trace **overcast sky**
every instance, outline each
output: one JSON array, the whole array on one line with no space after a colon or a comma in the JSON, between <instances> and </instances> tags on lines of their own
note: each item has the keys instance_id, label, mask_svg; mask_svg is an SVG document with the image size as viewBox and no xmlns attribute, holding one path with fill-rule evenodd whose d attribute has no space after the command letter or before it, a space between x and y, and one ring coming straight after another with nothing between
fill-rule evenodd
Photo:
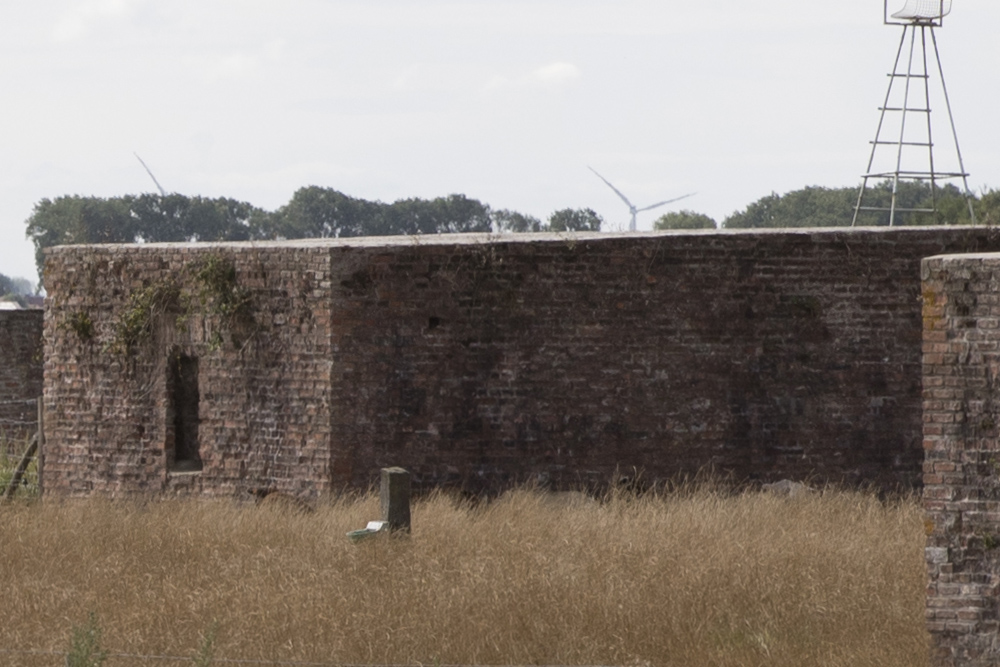
<instances>
[{"instance_id":1,"label":"overcast sky","mask_svg":"<svg viewBox=\"0 0 1000 667\"><path fill-rule=\"evenodd\" d=\"M191 195L234 197L273 211L304 185L321 185L373 201L460 194L543 218L558 208L592 207L615 229L627 228L628 209L586 166L593 166L640 207L697 190L697 196L639 217L639 229L648 229L661 212L689 208L720 220L772 191L782 193L809 185L856 185L865 169L901 28L882 26L882 3L876 0L746 2L742 0L560 0L439 2L427 0L43 0L3 4L0 13L0 273L35 279L33 252L23 227L37 200L71 194L110 196L156 191L133 153L141 155L165 189ZM1000 187L1000 142L995 121L1000 103L999 1L958 0L937 37L971 188ZM938 134L938 153L952 153L949 137Z\"/></svg>"}]
</instances>

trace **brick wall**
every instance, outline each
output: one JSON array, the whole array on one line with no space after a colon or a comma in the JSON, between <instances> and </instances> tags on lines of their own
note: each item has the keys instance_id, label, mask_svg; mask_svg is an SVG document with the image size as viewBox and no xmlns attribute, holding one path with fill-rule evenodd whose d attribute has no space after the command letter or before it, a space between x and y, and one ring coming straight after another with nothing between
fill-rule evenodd
<instances>
[{"instance_id":1,"label":"brick wall","mask_svg":"<svg viewBox=\"0 0 1000 667\"><path fill-rule=\"evenodd\" d=\"M13 441L17 443L29 437L36 429L37 415L36 400L42 393L42 355L41 340L43 321L43 310L0 310L0 442Z\"/></svg>"},{"instance_id":2,"label":"brick wall","mask_svg":"<svg viewBox=\"0 0 1000 667\"><path fill-rule=\"evenodd\" d=\"M331 358L329 344L329 251L321 248L194 245L169 245L66 247L50 251L45 276L49 298L45 331L46 493L64 494L157 492L231 495L254 486L279 487L298 494L329 490L329 403ZM201 472L171 464L177 436L169 381L181 357L197 360ZM227 284L225 276L202 280L198 275L210 267L233 270L234 284ZM120 350L125 324L140 325L132 350Z\"/></svg>"},{"instance_id":3,"label":"brick wall","mask_svg":"<svg viewBox=\"0 0 1000 667\"><path fill-rule=\"evenodd\" d=\"M1000 647L997 643L1000 596L1000 425L1000 255L937 256L923 262L923 337L924 451L924 503L927 514L927 563L929 578L926 616L932 639L932 663L936 666L985 666L1000 663Z\"/></svg>"},{"instance_id":4,"label":"brick wall","mask_svg":"<svg viewBox=\"0 0 1000 667\"><path fill-rule=\"evenodd\" d=\"M401 465L412 470L416 487L448 483L479 492L534 478L561 487L604 484L618 470L640 469L650 481L712 467L741 481L770 481L786 477L896 488L918 485L921 465L920 259L934 254L1000 249L1000 241L985 229L894 229L596 235L452 236L251 244L64 247L49 251L46 273L50 312L46 323L47 493L121 492L148 489L220 494L263 483L305 493L369 485L382 465ZM168 471L172 433L166 366L177 353L198 359L203 470L195 474ZM211 344L223 324L197 303L197 267L213 254L230 258L240 287L253 297L252 334L241 346ZM129 309L129 297L172 275L182 282L187 305L164 315L140 353L120 361L104 351ZM83 312L93 321L93 338L84 341L73 328Z\"/></svg>"},{"instance_id":5,"label":"brick wall","mask_svg":"<svg viewBox=\"0 0 1000 667\"><path fill-rule=\"evenodd\" d=\"M769 481L786 477L889 487L918 485L921 465L919 259L944 248L967 249L993 242L984 231L910 230L676 234L573 240L518 241L467 246L401 244L379 248L338 248L340 256L364 255L361 271L335 279L333 339L338 360L333 369L333 431L335 472L354 485L363 485L380 466L396 464L414 468L422 483L452 483L490 489L538 474L560 486L608 481L617 465L658 479L711 466L738 479Z\"/></svg>"}]
</instances>

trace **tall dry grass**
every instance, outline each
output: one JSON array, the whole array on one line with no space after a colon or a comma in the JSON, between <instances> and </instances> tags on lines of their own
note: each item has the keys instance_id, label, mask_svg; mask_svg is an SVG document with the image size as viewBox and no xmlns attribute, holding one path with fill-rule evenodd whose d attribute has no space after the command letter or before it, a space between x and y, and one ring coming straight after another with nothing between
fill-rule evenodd
<instances>
[{"instance_id":1,"label":"tall dry grass","mask_svg":"<svg viewBox=\"0 0 1000 667\"><path fill-rule=\"evenodd\" d=\"M216 659L358 663L519 664L786 665L912 666L926 664L922 512L914 499L885 504L860 493L834 492L793 500L758 494L736 496L700 491L604 503L556 503L536 493L521 490L489 505L470 509L439 495L414 504L412 536L349 543L344 534L378 516L377 498L337 499L308 516L218 502L174 501L134 503L93 500L12 505L0 509L0 649L66 650L71 632L95 611L110 653L194 656L214 626ZM48 655L5 654L3 664L56 665L63 659ZM160 664L133 658L112 658L107 664Z\"/></svg>"}]
</instances>

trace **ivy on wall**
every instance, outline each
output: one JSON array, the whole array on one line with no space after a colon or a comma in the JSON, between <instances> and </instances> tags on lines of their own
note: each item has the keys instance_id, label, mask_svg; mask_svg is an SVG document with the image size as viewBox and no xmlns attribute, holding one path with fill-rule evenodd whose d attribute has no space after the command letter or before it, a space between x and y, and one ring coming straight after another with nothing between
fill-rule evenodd
<instances>
[{"instance_id":1,"label":"ivy on wall","mask_svg":"<svg viewBox=\"0 0 1000 667\"><path fill-rule=\"evenodd\" d=\"M127 359L135 358L141 347L151 339L160 323L171 319L177 331L186 331L191 318L198 316L213 322L207 341L210 351L220 350L228 341L238 350L257 332L252 293L239 284L236 268L231 259L220 254L212 253L187 267L178 275L159 278L130 293L124 306L111 321L109 339L104 347L106 351ZM72 313L63 325L76 334L81 341L91 343L97 335L92 315L83 309ZM122 267L118 276L128 272ZM96 283L96 276L92 275L91 283Z\"/></svg>"}]
</instances>

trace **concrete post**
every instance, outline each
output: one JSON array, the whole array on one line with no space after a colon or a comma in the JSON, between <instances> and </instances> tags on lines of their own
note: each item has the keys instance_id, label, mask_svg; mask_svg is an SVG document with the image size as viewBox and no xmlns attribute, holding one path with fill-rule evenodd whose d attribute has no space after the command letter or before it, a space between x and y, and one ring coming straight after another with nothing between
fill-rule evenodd
<instances>
[{"instance_id":1,"label":"concrete post","mask_svg":"<svg viewBox=\"0 0 1000 667\"><path fill-rule=\"evenodd\" d=\"M397 467L381 468L380 501L381 499L382 520L388 522L388 529L392 531L403 530L410 532L411 523L410 518L410 473L404 469Z\"/></svg>"}]
</instances>

